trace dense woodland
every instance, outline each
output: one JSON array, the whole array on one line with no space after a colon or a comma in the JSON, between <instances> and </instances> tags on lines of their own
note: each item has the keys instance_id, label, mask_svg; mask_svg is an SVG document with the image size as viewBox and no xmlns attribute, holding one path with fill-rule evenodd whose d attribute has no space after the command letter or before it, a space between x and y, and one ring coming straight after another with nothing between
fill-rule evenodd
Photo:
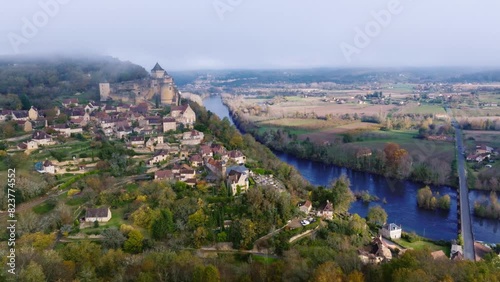
<instances>
[{"instance_id":1,"label":"dense woodland","mask_svg":"<svg viewBox=\"0 0 500 282\"><path fill-rule=\"evenodd\" d=\"M143 67L127 62L123 62L115 58L98 56L78 57L71 57L55 56L48 58L26 57L0 57L0 108L9 109L22 109L27 110L31 104L40 109L45 109L54 106L54 99L62 97L71 97L77 93L81 93L85 99L99 100L99 94L98 83L106 81L111 83L144 78L149 75Z\"/></svg>"}]
</instances>

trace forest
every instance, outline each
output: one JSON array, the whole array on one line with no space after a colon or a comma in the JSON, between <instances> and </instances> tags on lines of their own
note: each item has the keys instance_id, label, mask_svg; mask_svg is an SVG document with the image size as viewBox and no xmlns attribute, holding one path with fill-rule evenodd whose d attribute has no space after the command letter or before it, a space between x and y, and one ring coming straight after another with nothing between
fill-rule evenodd
<instances>
[{"instance_id":1,"label":"forest","mask_svg":"<svg viewBox=\"0 0 500 282\"><path fill-rule=\"evenodd\" d=\"M63 56L43 57L27 57L5 56L0 58L0 108L28 110L31 105L41 109L46 109L54 106L54 99L62 97L70 97L77 93L81 93L85 99L99 100L99 95L98 83L107 81L111 83L144 78L148 76L148 72L143 67L127 62L123 62L113 57L95 56L67 57Z\"/></svg>"}]
</instances>

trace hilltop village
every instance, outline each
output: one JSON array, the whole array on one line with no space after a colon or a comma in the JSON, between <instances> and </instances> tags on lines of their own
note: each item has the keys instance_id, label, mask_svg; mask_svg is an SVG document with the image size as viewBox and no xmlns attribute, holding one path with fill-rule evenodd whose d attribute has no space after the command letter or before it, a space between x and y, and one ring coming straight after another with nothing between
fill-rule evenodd
<instances>
[{"instance_id":1,"label":"hilltop village","mask_svg":"<svg viewBox=\"0 0 500 282\"><path fill-rule=\"evenodd\" d=\"M227 150L223 145L204 141L204 133L194 129L197 116L189 104L179 105L180 95L172 79L160 65L156 64L151 70L151 78L112 85L105 83L100 84L101 102L92 101L82 104L78 98L66 99L61 102L61 106L50 110L38 110L33 107L27 111L20 111L3 110L0 115L0 120L5 121L13 120L24 131L31 134L31 138L17 144L17 149L23 151L27 154L42 149L49 150L53 146L63 144L66 138L89 135L94 138L100 135L111 140L121 140L125 142L126 148L133 151L138 155L137 160L144 162L148 173L154 173L154 180L179 181L193 187L199 181L224 179L233 195L245 192L249 186L249 170L244 167L246 157L238 150ZM62 175L68 172L85 173L96 169L97 163L81 154L66 162L48 158L35 164L35 168L39 173L58 174ZM156 96L161 97L161 104L169 107L168 115L152 108L152 104L142 99L149 99ZM134 104L122 102L128 91L132 91L141 102ZM201 177L202 167L207 169L205 175ZM113 99L119 102L112 103Z\"/></svg>"}]
</instances>

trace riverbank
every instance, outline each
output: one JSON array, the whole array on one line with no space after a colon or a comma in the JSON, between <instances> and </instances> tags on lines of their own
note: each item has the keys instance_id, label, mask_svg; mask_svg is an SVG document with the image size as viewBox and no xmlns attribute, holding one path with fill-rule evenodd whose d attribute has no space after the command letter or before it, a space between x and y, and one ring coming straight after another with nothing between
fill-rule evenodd
<instances>
[{"instance_id":1,"label":"riverbank","mask_svg":"<svg viewBox=\"0 0 500 282\"><path fill-rule=\"evenodd\" d=\"M375 141L368 140L355 144L350 142L332 143L326 140L321 145L311 141L308 137L304 140L298 139L294 132L283 128L262 128L244 118L241 113L231 108L227 101L222 100L223 104L228 108L233 122L240 131L251 134L254 138L274 151L290 154L300 159L314 161L346 168L361 172L365 172L380 175L396 181L401 180L408 180L426 185L442 185L458 187L458 179L453 164L455 160L444 160L436 152L449 151L455 156L453 145L444 144L442 149L443 142L430 142L414 138L414 134L405 132L394 131L390 132L380 132L383 136L381 140L377 140L377 144L369 148L364 146ZM394 152L395 158L388 158L389 152ZM413 159L424 157L417 164ZM398 157L397 153L402 151L406 154ZM406 150L402 147L409 148L415 148Z\"/></svg>"}]
</instances>

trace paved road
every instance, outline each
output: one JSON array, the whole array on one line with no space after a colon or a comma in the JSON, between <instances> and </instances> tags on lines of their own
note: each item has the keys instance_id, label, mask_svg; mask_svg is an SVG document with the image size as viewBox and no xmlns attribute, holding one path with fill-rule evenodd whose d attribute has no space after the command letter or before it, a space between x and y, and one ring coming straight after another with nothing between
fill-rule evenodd
<instances>
[{"instance_id":1,"label":"paved road","mask_svg":"<svg viewBox=\"0 0 500 282\"><path fill-rule=\"evenodd\" d=\"M463 154L464 150L463 141L463 137L461 129L460 129L458 124L455 119L452 123L455 129L456 143L456 148L458 152L457 161L457 165L459 180L460 208L461 228L461 232L464 244L463 248L464 252L464 257L469 260L475 260L474 239L472 229L472 224L471 219L470 208L469 195L467 185L467 177L465 167L465 158ZM448 113L451 117L451 113L449 110Z\"/></svg>"}]
</instances>

